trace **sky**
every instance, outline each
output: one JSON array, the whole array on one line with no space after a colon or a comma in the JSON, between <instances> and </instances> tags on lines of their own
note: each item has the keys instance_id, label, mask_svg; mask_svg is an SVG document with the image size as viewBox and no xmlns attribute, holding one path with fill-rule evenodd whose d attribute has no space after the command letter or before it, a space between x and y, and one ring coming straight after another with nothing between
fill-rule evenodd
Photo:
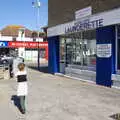
<instances>
[{"instance_id":1,"label":"sky","mask_svg":"<svg viewBox=\"0 0 120 120\"><path fill-rule=\"evenodd\" d=\"M0 30L8 25L20 25L24 26L29 29L31 30L35 30L39 29L36 27L38 26L37 21L37 9L33 7L32 6L32 2L37 1L35 0L0 0ZM48 0L40 0L41 4L40 8L39 11L40 9L39 26L42 27L43 27L47 25L48 21Z\"/></svg>"}]
</instances>

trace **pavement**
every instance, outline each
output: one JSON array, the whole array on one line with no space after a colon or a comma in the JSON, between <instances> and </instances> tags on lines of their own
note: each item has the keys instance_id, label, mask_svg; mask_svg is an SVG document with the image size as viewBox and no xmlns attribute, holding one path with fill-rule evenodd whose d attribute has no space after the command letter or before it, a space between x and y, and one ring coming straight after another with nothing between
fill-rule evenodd
<instances>
[{"instance_id":1,"label":"pavement","mask_svg":"<svg viewBox=\"0 0 120 120\"><path fill-rule=\"evenodd\" d=\"M40 72L34 69L28 68L28 83L29 91L26 104L27 104L27 112L25 115L21 114L19 110L15 105L13 100L12 99L16 94L16 87L17 83L16 83L15 79L5 80L0 80L0 120L114 120L113 117L116 117L115 114L120 113L120 91L119 89L103 87L104 86L99 86L92 83L89 83L76 80L60 76L50 75L52 74L44 73Z\"/></svg>"}]
</instances>

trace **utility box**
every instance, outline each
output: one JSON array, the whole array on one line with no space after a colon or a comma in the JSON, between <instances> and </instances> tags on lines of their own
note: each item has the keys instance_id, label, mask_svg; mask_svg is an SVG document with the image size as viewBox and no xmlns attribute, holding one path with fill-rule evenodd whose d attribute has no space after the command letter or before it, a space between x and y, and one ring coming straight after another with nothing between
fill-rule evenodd
<instances>
[{"instance_id":1,"label":"utility box","mask_svg":"<svg viewBox=\"0 0 120 120\"><path fill-rule=\"evenodd\" d=\"M18 65L19 63L23 63L24 61L24 59L20 57L16 57L13 61L13 75L14 77L17 72L18 70Z\"/></svg>"}]
</instances>

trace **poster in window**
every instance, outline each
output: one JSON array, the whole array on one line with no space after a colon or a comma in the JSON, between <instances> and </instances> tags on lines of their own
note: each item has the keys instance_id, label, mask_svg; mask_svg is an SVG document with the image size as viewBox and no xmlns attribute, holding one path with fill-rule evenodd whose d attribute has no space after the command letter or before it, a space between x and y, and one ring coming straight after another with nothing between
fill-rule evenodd
<instances>
[{"instance_id":1,"label":"poster in window","mask_svg":"<svg viewBox=\"0 0 120 120\"><path fill-rule=\"evenodd\" d=\"M112 45L110 44L97 44L97 57L103 58L107 58L111 57L112 53L111 50L112 52Z\"/></svg>"}]
</instances>

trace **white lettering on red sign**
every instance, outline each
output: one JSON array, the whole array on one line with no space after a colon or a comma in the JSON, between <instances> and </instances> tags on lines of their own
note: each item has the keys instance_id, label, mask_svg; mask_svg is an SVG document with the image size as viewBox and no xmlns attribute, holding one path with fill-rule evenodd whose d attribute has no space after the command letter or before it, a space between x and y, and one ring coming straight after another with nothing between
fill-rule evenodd
<instances>
[{"instance_id":1,"label":"white lettering on red sign","mask_svg":"<svg viewBox=\"0 0 120 120\"><path fill-rule=\"evenodd\" d=\"M8 42L8 47L12 47L17 48L21 47L32 48L45 47L49 46L48 45L48 43L46 41L45 43L43 42L39 43L41 42L37 43L39 42Z\"/></svg>"}]
</instances>

